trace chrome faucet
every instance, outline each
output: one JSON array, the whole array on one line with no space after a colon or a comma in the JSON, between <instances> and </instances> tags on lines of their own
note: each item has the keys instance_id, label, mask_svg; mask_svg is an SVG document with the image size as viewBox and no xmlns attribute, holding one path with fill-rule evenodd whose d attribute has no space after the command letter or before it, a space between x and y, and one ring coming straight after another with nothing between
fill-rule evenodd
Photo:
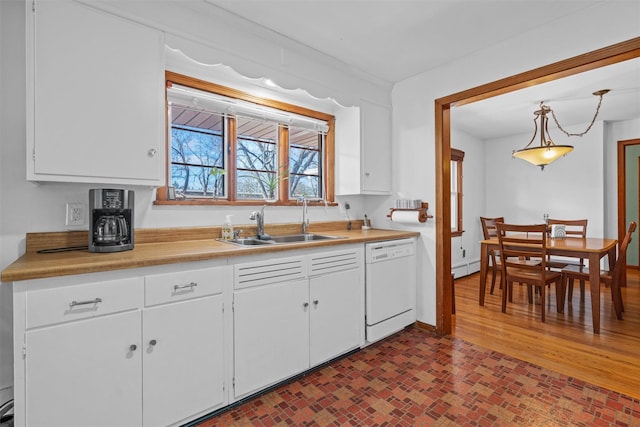
<instances>
[{"instance_id":1,"label":"chrome faucet","mask_svg":"<svg viewBox=\"0 0 640 427\"><path fill-rule=\"evenodd\" d=\"M300 196L296 199L298 204L302 203L303 210L302 211L302 221L301 228L302 234L306 234L307 233L307 229L309 225L308 212L308 207L307 200L304 196Z\"/></svg>"},{"instance_id":2,"label":"chrome faucet","mask_svg":"<svg viewBox=\"0 0 640 427\"><path fill-rule=\"evenodd\" d=\"M264 213L265 205L258 211L252 212L250 216L250 220L255 220L257 224L257 236L259 240L267 240L268 236L264 232Z\"/></svg>"}]
</instances>

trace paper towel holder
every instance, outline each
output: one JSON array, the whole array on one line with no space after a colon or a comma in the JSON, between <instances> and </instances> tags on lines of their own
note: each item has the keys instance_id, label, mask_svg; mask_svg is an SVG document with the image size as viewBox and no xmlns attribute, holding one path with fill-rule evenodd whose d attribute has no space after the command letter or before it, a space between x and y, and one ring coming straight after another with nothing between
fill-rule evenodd
<instances>
[{"instance_id":1,"label":"paper towel holder","mask_svg":"<svg viewBox=\"0 0 640 427\"><path fill-rule=\"evenodd\" d=\"M422 202L420 208L411 209L391 208L389 213L386 217L392 218L393 212L396 211L418 211L419 213L418 219L420 223L422 223L426 222L428 218L433 218L433 216L428 214L427 212L428 208L428 203L426 202Z\"/></svg>"}]
</instances>

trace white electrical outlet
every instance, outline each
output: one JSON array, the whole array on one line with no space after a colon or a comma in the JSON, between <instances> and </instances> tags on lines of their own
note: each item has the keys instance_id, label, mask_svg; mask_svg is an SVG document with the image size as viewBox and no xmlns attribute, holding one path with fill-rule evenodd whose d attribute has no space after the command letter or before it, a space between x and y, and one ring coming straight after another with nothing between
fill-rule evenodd
<instances>
[{"instance_id":1,"label":"white electrical outlet","mask_svg":"<svg viewBox=\"0 0 640 427\"><path fill-rule=\"evenodd\" d=\"M84 225L85 221L85 212L86 208L84 204L80 203L66 203L66 220L65 224L69 226L79 226Z\"/></svg>"}]
</instances>

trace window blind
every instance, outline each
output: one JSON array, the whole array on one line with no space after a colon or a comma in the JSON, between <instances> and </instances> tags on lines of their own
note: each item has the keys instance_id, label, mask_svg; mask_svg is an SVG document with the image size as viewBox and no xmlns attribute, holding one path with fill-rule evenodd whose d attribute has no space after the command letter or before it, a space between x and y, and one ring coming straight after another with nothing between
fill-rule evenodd
<instances>
[{"instance_id":1,"label":"window blind","mask_svg":"<svg viewBox=\"0 0 640 427\"><path fill-rule=\"evenodd\" d=\"M280 123L287 126L300 128L317 132L326 133L329 129L328 122L309 117L232 98L176 84L171 85L173 86L167 88L167 93L168 101L174 103L196 109L200 109L216 113L235 116L240 116L255 119Z\"/></svg>"}]
</instances>

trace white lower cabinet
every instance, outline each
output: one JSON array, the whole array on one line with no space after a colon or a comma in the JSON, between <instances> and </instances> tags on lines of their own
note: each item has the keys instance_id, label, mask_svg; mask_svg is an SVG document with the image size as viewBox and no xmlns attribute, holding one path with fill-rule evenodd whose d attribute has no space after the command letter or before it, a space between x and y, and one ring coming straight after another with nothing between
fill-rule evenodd
<instances>
[{"instance_id":1,"label":"white lower cabinet","mask_svg":"<svg viewBox=\"0 0 640 427\"><path fill-rule=\"evenodd\" d=\"M143 425L149 427L166 425L187 419L195 414L207 412L225 404L224 392L223 325L222 294L146 309L143 313L142 351L143 355Z\"/></svg>"},{"instance_id":2,"label":"white lower cabinet","mask_svg":"<svg viewBox=\"0 0 640 427\"><path fill-rule=\"evenodd\" d=\"M223 291L230 282L230 267L222 266L213 268L195 269L145 276L145 308L143 312L142 343L143 349L143 426L154 426L169 425L185 421L195 415L203 415L226 404L224 381L225 366L224 353L224 334Z\"/></svg>"},{"instance_id":3,"label":"white lower cabinet","mask_svg":"<svg viewBox=\"0 0 640 427\"><path fill-rule=\"evenodd\" d=\"M309 330L308 281L304 279L236 291L234 297L234 389L236 397L243 396L301 372L309 368L309 351L308 340Z\"/></svg>"},{"instance_id":4,"label":"white lower cabinet","mask_svg":"<svg viewBox=\"0 0 640 427\"><path fill-rule=\"evenodd\" d=\"M117 272L121 279L98 282L78 277L33 280L14 284L14 348L15 426L157 426L178 425L226 405L228 401L225 388L224 315L224 288L231 288L229 266L186 270L185 264L173 271L135 277L124 277L127 273ZM90 278L106 276L98 273Z\"/></svg>"},{"instance_id":5,"label":"white lower cabinet","mask_svg":"<svg viewBox=\"0 0 640 427\"><path fill-rule=\"evenodd\" d=\"M315 252L303 257L291 258L272 258L250 263L239 264L235 266L233 305L234 339L234 398L239 399L311 368L361 346L364 339L364 300L363 249L359 246L344 250Z\"/></svg>"},{"instance_id":6,"label":"white lower cabinet","mask_svg":"<svg viewBox=\"0 0 640 427\"><path fill-rule=\"evenodd\" d=\"M353 243L332 251L321 248L297 251L297 256L275 257L271 254L250 256L231 266L226 259L210 261L22 281L13 284L15 426L19 427L153 426L180 425L200 417L364 345L364 247Z\"/></svg>"},{"instance_id":7,"label":"white lower cabinet","mask_svg":"<svg viewBox=\"0 0 640 427\"><path fill-rule=\"evenodd\" d=\"M310 285L311 314L310 319L310 366L315 366L358 346L362 337L361 324L363 322L362 305L361 269L348 270L311 278Z\"/></svg>"},{"instance_id":8,"label":"white lower cabinet","mask_svg":"<svg viewBox=\"0 0 640 427\"><path fill-rule=\"evenodd\" d=\"M141 331L140 311L133 311L27 331L25 335L26 351L25 367L26 389L26 417L24 425L54 427L82 426L107 427L118 425L136 426L142 423L142 356L139 348Z\"/></svg>"}]
</instances>

